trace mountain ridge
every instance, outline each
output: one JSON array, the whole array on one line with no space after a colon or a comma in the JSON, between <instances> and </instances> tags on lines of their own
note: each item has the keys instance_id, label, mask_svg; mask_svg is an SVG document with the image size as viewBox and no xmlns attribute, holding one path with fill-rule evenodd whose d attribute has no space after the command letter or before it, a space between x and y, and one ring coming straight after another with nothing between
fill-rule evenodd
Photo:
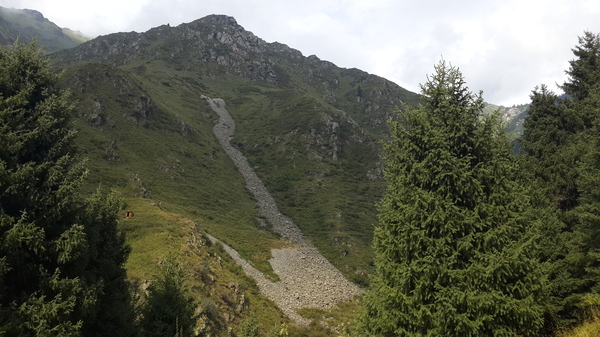
<instances>
[{"instance_id":1,"label":"mountain ridge","mask_svg":"<svg viewBox=\"0 0 600 337\"><path fill-rule=\"evenodd\" d=\"M299 51L278 42L268 43L246 30L232 17L224 15L211 15L176 27L162 25L141 33L134 32L105 35L71 49L54 53L51 58L56 66L77 72L91 64L100 64L117 69L145 92L134 105L147 106L133 117L139 125L146 127L165 110L157 107L172 98L163 96L167 91L175 95L193 87L196 94L224 98L239 127L232 142L237 149L244 153L281 206L283 212L297 219L302 229L317 245L339 267L345 265L347 273L363 275L369 262L368 254L361 254L370 247L371 225L376 222L374 204L384 189L383 168L379 142L386 140L387 128L386 121L394 116L394 110L406 104L413 105L420 103L419 95L412 93L385 79L354 68L346 69L312 55L306 57ZM347 257L363 255L361 267L346 265ZM182 128L199 129L180 116ZM361 191L354 201L347 197L354 191ZM195 98L185 97L194 104L204 104ZM111 118L99 115L94 121ZM102 98L94 98L95 104L101 103ZM166 114L180 114L174 111Z\"/></svg>"},{"instance_id":2,"label":"mountain ridge","mask_svg":"<svg viewBox=\"0 0 600 337\"><path fill-rule=\"evenodd\" d=\"M219 117L203 97L218 97L223 99L236 122L236 132L230 140L231 146L242 153L275 200L281 213L294 221L310 243L348 279L361 286L367 286L374 267L371 245L373 224L377 221L375 204L385 189L381 143L387 140L387 120L395 116L395 109L418 104L422 98L386 79L354 68L341 68L314 55L305 56L299 51L279 42L268 43L239 25L232 16L212 15L174 27L163 25L141 33L134 32L109 34L49 55L52 65L62 73L61 86L72 93L75 102L74 121L80 153L89 159L90 179L84 188L93 192L99 185L116 188L123 194L127 208L137 215L120 223L133 250L127 268L131 278L145 284L158 259L172 251L179 251L207 233L219 239L272 281L278 281L277 269L270 263L273 250L289 247L277 232L276 225L259 212L257 200L213 133ZM205 252L203 247L201 256L209 255L211 264L196 272L206 284L197 286L197 290L216 304L221 317L218 321L234 325L247 314L242 291L234 286L237 305L220 285L238 281L230 276L215 276L213 270L223 267L220 252ZM252 305L249 310L268 322L274 318L272 302L268 313ZM186 254L183 258L190 267L209 263ZM266 303L258 296L251 300Z\"/></svg>"},{"instance_id":3,"label":"mountain ridge","mask_svg":"<svg viewBox=\"0 0 600 337\"><path fill-rule=\"evenodd\" d=\"M41 12L30 9L22 9L6 8L0 6L0 45L6 46L10 46L17 40L24 43L28 43L33 40L36 40L38 44L49 53L74 47L89 39L82 34L82 33L65 28L61 28L43 16Z\"/></svg>"},{"instance_id":4,"label":"mountain ridge","mask_svg":"<svg viewBox=\"0 0 600 337\"><path fill-rule=\"evenodd\" d=\"M93 63L116 69L133 83L127 86L144 88L139 100L134 93L129 104L148 106L132 116L139 127L152 128L152 121L166 111L160 107L165 92L180 93L193 87L198 94L225 99L239 126L232 143L246 155L275 197L287 213L300 212L293 217L310 217L309 224L302 220L300 226L314 240L319 248L339 246L333 254L342 260L351 255L363 260L360 274L364 276L369 254L352 253L360 241L361 251L370 245L370 225L375 221L373 204L383 189L382 170L378 141L385 138L386 120L391 117L396 106L418 102L419 97L380 77L355 69L345 69L313 56L305 57L298 51L280 43L268 43L242 28L231 16L213 15L174 27L163 25L141 33L118 33L99 37L74 48L58 52L50 56L56 66L64 68L75 77L72 89L77 95L86 87L81 81L89 81L92 74L81 76ZM114 118L103 112L104 101L116 99L116 96L91 98L98 113L88 117L92 125L105 123ZM359 197L361 206L348 213L351 203L342 196L356 189L365 191L369 197ZM183 124L196 130L200 128L174 111ZM349 236L344 228L347 222L353 222L354 233ZM319 211L309 214L314 206L329 209L323 214ZM119 149L107 149L118 157ZM90 100L88 96L79 98L82 102ZM332 181L330 190L322 187L331 185L325 181ZM200 105L196 98L186 97ZM370 188L375 181L378 188ZM327 233L326 238L317 233Z\"/></svg>"}]
</instances>

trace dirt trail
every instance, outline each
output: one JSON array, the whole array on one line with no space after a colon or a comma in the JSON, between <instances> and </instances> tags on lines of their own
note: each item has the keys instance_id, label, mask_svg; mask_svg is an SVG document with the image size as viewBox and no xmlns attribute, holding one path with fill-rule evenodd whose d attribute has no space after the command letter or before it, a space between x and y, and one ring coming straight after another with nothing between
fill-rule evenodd
<instances>
[{"instance_id":1,"label":"dirt trail","mask_svg":"<svg viewBox=\"0 0 600 337\"><path fill-rule=\"evenodd\" d=\"M261 273L240 257L238 253L230 247L224 245L225 249L247 274L255 279L261 292L277 304L284 313L298 324L308 324L309 320L301 317L295 310L303 307L320 308L329 308L342 301L348 300L361 293L360 288L350 282L327 260L323 257L313 245L308 242L300 230L290 218L280 213L274 200L252 168L243 154L238 150L231 146L230 142L235 131L235 123L225 107L225 103L222 99L203 97L220 117L219 123L215 125L213 131L219 142L246 180L247 187L257 200L260 214L266 218L268 222L272 224L274 231L287 241L294 244L289 248L271 250L273 256L269 261L275 273L280 277L281 281L277 282L270 281ZM212 241L218 241L212 237Z\"/></svg>"}]
</instances>

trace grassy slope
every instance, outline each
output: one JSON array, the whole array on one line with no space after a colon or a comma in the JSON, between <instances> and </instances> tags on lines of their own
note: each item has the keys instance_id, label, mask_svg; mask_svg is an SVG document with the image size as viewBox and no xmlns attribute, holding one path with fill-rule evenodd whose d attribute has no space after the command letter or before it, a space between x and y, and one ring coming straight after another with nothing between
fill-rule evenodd
<instances>
[{"instance_id":1,"label":"grassy slope","mask_svg":"<svg viewBox=\"0 0 600 337\"><path fill-rule=\"evenodd\" d=\"M233 318L229 325L239 323L240 317L254 311L265 330L287 321L270 301L260 295L256 287L224 253L209 253L210 247L195 248L189 243L198 241L198 230L209 232L234 247L257 267L275 279L267 261L270 256L270 249L284 245L270 231L258 227L256 205L237 170L211 133L217 117L199 97L199 92L209 95L219 94L201 83L208 83L218 90L227 83L211 83L197 76L156 65L145 67L134 65L124 70L96 64L85 64L66 70L63 79L64 85L71 88L73 97L77 100L75 125L79 131L78 140L80 148L89 161L90 177L85 190L91 191L99 186L119 189L124 197L127 211L134 211L134 217L121 222L133 251L126 266L131 278L142 282L152 277L160 260L170 253L180 254L191 273L190 282L199 300L216 306L221 314ZM250 306L247 312L237 314L230 287L231 283L242 283ZM290 326L291 331L310 334L325 333L328 329L309 329L310 333ZM208 282L205 276L207 268L213 271L218 281ZM229 261L225 267L221 261Z\"/></svg>"},{"instance_id":2,"label":"grassy slope","mask_svg":"<svg viewBox=\"0 0 600 337\"><path fill-rule=\"evenodd\" d=\"M84 42L73 38L65 34L63 30L50 21L42 17L39 13L28 10L17 10L2 8L0 6L0 32L9 35L12 41L18 37L21 43L28 43L34 39L45 51L49 53L74 47ZM6 44L12 44L11 40L10 42Z\"/></svg>"},{"instance_id":3,"label":"grassy slope","mask_svg":"<svg viewBox=\"0 0 600 337\"><path fill-rule=\"evenodd\" d=\"M80 147L89 160L91 177L86 188L91 191L99 185L121 189L129 209L137 215L122 224L133 250L127 266L131 277L142 280L149 279L159 259L174 251L187 251L180 248L193 237L190 224L214 235L236 249L259 269L274 278L269 266L270 249L284 244L266 229L258 227L256 204L232 162L222 150L211 131L218 117L199 96L223 97L237 124L234 145L244 152L277 201L281 210L293 218L327 258L352 280L365 284L372 267L371 232L376 219L374 204L383 191L384 183L381 179L369 180L366 173L375 170L380 159L378 140L383 137L386 113L374 113L374 106L390 113L395 103L381 99L383 90L391 90L386 82L359 71L324 66L317 62L307 62L313 75L309 76L304 68L282 66L276 70L286 78L285 84L275 85L231 75L227 68L194 59L194 54L170 50L185 50L185 43L173 40L151 42L139 57L117 68L95 63L70 63L62 80L78 101L76 111ZM274 306L267 301L258 306L252 307L267 328L278 316L273 314ZM184 253L190 266L203 265L205 260L188 252ZM414 95L404 94L402 101L413 103Z\"/></svg>"},{"instance_id":4,"label":"grassy slope","mask_svg":"<svg viewBox=\"0 0 600 337\"><path fill-rule=\"evenodd\" d=\"M126 196L147 197L149 202L159 206L163 209L189 217L200 223L201 227L239 250L242 255L252 259L259 268L266 271L270 268L267 261L271 247L280 245L273 234L258 229L256 205L250 194L245 188L245 183L212 134L216 116L200 98L195 85L174 77L171 84L164 84L163 78L154 78L152 73L146 75L142 86L128 73L99 65L86 65L80 68L70 70L63 79L73 88L79 88L80 92L73 92L74 98L78 99L76 124L80 132L79 139L81 148L89 158L91 170L90 189L100 184L115 186L123 190Z\"/></svg>"},{"instance_id":5,"label":"grassy slope","mask_svg":"<svg viewBox=\"0 0 600 337\"><path fill-rule=\"evenodd\" d=\"M308 136L313 129L316 135L328 133L323 124L337 113L315 98L300 95L285 89L268 89L260 92L244 93L247 88L242 88L228 100L230 111L238 123L234 144L245 154L276 200L282 212L291 216L327 258L352 277L356 271L363 272L371 258L368 248L371 238L371 226L374 220L374 202L381 191L382 184L366 180L366 172L370 167L360 165L359 158L371 163L377 160L377 151L369 151L373 158L365 159L365 155L354 155L362 149L352 148L357 144L342 144L342 159L334 161L326 151L332 147L325 138L325 145Z\"/></svg>"},{"instance_id":6,"label":"grassy slope","mask_svg":"<svg viewBox=\"0 0 600 337\"><path fill-rule=\"evenodd\" d=\"M165 84L153 81L150 74L142 86L131 74L104 65L88 64L65 71L62 80L64 85L71 88L73 98L77 100L75 126L78 130L78 145L83 156L87 157L90 174L84 189L89 192L99 187L120 189L126 205L126 210L134 212L134 217L121 221L121 229L125 232L132 251L127 266L130 278L143 282L152 278L157 271L159 260L170 254L178 254L190 273L189 282L203 309L209 313L214 308L212 321L216 322L215 331L224 331L226 325L237 325L243 316L253 312L267 328L287 321L272 302L260 295L254 281L247 278L239 267L222 251L209 245L201 237L201 232L209 232L237 249L259 269L275 278L267 261L270 256L270 248L284 245L269 231L259 229L255 202L245 187L245 183L212 134L215 116L205 103L195 94L196 86L185 81L173 81L171 92ZM237 308L241 297L231 289L234 284L240 284L248 307L241 312ZM182 135L182 125L186 125L188 132Z\"/></svg>"},{"instance_id":7,"label":"grassy slope","mask_svg":"<svg viewBox=\"0 0 600 337\"><path fill-rule=\"evenodd\" d=\"M106 127L100 134L93 127L87 136L101 144L95 156L111 157L115 153L119 159L97 165L99 179L115 179L114 174L107 172L109 167L119 167L121 183L137 173L145 188L160 194L155 196L184 212L195 213L211 221L209 227L213 233L248 257L256 255L255 261L266 270L269 244L259 240L262 251L255 246L256 214L252 200L235 168L221 150L212 133L215 116L200 98L201 94L224 99L237 124L234 144L245 154L277 201L281 211L292 217L328 259L351 279L364 284L371 269L372 253L370 249L372 226L376 221L374 204L383 192L383 179L367 179L368 174L380 168L380 146L376 143L386 132L385 118L394 108L394 102L382 98L387 90L392 98L403 91L383 80L354 69L341 69L325 62L304 59L298 68L283 58L275 70L284 83L276 85L232 75L229 68L206 62L198 62L194 49L185 49L185 41L174 39L149 39L142 54L120 67L121 74L136 83L120 89L109 85L89 90L80 95L87 105L83 111L101 106L104 111L135 110L135 106L146 103L137 96L150 97L156 111L152 116L140 118L135 114L127 117L140 126L118 132L120 120L115 130ZM414 103L415 95L407 92L400 97L405 102ZM192 135L182 136L182 127L196 130ZM164 27L156 30L156 34L172 34ZM113 117L122 119L128 113L120 112ZM85 144L86 149L99 144ZM235 227L223 225L240 222ZM230 191L232 185L239 189L234 192ZM116 142L118 149L110 149ZM91 77L87 82L99 80ZM105 96L94 98L92 94Z\"/></svg>"},{"instance_id":8,"label":"grassy slope","mask_svg":"<svg viewBox=\"0 0 600 337\"><path fill-rule=\"evenodd\" d=\"M86 42L90 40L91 39L86 36L82 35L82 33L77 31L74 31L68 28L61 28L62 31L65 35L78 44L80 44Z\"/></svg>"}]
</instances>

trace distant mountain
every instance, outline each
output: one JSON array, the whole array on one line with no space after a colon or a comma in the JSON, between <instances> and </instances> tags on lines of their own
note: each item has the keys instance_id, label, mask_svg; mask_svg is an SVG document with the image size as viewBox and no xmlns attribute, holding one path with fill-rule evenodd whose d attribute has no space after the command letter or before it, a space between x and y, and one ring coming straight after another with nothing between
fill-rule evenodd
<instances>
[{"instance_id":1,"label":"distant mountain","mask_svg":"<svg viewBox=\"0 0 600 337\"><path fill-rule=\"evenodd\" d=\"M81 33L65 28L61 28L47 19L38 11L26 9L16 9L0 7L0 45L9 46L13 44L16 39L26 44L35 38L39 46L49 53L74 47L90 39Z\"/></svg>"},{"instance_id":2,"label":"distant mountain","mask_svg":"<svg viewBox=\"0 0 600 337\"><path fill-rule=\"evenodd\" d=\"M487 103L484 109L484 113L487 114L491 113L497 110L500 112L501 117L506 125L507 131L512 138L517 138L521 136L523 132L523 123L527 114L529 108L529 104L518 105L514 105L510 107L501 106Z\"/></svg>"}]
</instances>

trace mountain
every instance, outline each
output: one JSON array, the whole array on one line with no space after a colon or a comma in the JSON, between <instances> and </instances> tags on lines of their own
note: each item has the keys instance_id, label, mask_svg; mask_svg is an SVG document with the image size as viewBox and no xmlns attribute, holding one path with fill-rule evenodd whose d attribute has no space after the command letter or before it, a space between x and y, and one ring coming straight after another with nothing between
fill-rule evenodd
<instances>
[{"instance_id":1,"label":"mountain","mask_svg":"<svg viewBox=\"0 0 600 337\"><path fill-rule=\"evenodd\" d=\"M136 187L130 176L139 177L154 198L198 214L212 231L215 223L247 221L256 225L254 206L233 217L224 218L240 208L231 200L234 195L247 198L245 190L227 192L225 182L240 186L239 175L214 138L212 130L217 118L200 96L222 98L236 122L236 130L232 142L247 158L274 197L283 213L290 216L326 257L352 279L365 282L371 260L370 246L372 226L376 221L374 204L382 193L384 185L379 141L386 138L388 120L396 106L417 103L420 97L383 78L355 69L344 69L314 56L305 57L300 52L280 43L267 43L242 27L231 17L214 15L177 27L161 26L142 33L118 33L100 37L74 48L53 54L52 59L56 66L67 69L65 82L79 103L82 146L89 152L98 181L117 181L124 186ZM236 247L234 233L223 232L215 235Z\"/></svg>"},{"instance_id":2,"label":"mountain","mask_svg":"<svg viewBox=\"0 0 600 337\"><path fill-rule=\"evenodd\" d=\"M515 105L509 107L501 106L487 103L484 109L484 113L487 114L498 111L505 123L507 131L511 137L511 138L515 139L521 136L523 132L523 124L529 108L529 104Z\"/></svg>"},{"instance_id":3,"label":"mountain","mask_svg":"<svg viewBox=\"0 0 600 337\"><path fill-rule=\"evenodd\" d=\"M364 287L373 268L372 229L377 220L375 204L384 190L380 141L386 140L387 122L396 107L419 102L420 97L385 79L357 69L345 69L313 56L307 56L281 43L267 43L242 27L230 16L213 15L176 27L164 25L142 33L120 33L102 36L73 48L50 54L51 62L62 71L62 85L70 91L76 103L75 116L80 151L88 160L90 174L86 188L90 192L101 186L121 190L129 211L136 215L121 223L133 251L127 265L129 276L145 284L160 257L188 246L205 232L227 244L272 281L281 280L286 283L271 300L297 323L303 321L292 311L307 305L328 308L336 302L320 294L324 290L353 295L328 266L330 262L350 280ZM272 218L260 207L262 196L253 193L255 183L247 182L230 158L231 149L226 150L216 137L216 126L223 122L211 104L220 98L235 123L227 124L233 134L229 143L247 159L248 169L257 174L276 203L264 206L275 213ZM217 309L224 325L234 324L247 313L236 309L241 297L218 285L245 282L232 280L230 274L218 274L212 284L198 287ZM193 253L198 249L184 255L191 271L200 264L208 267L191 273L203 274L225 268L225 264L210 262L218 252ZM299 245L286 240L275 220L279 211L300 228L305 238ZM273 303L249 308L267 325L282 316L273 314ZM308 264L305 271L296 272L291 280L270 263L278 262L280 266ZM250 302L261 303L260 296L242 292ZM312 244L329 262L324 262L310 252ZM309 285L322 277L326 285ZM293 285L293 280L301 280L304 284ZM226 261L226 257L219 254L218 261Z\"/></svg>"},{"instance_id":4,"label":"mountain","mask_svg":"<svg viewBox=\"0 0 600 337\"><path fill-rule=\"evenodd\" d=\"M27 9L17 9L0 7L0 45L5 46L11 46L17 38L21 43L28 43L35 38L39 46L49 53L74 47L90 39L81 33L65 28L61 28L47 19L38 11Z\"/></svg>"},{"instance_id":5,"label":"mountain","mask_svg":"<svg viewBox=\"0 0 600 337\"><path fill-rule=\"evenodd\" d=\"M286 216L301 229L308 246L312 245L348 279L361 286L368 285L368 275L373 271L372 230L377 221L375 204L385 189L381 145L388 136L387 120L394 117L395 108L420 103L420 97L383 78L355 69L346 69L312 55L307 57L299 51L277 42L268 43L241 27L231 16L213 15L175 27L164 25L142 33L131 32L106 35L49 55L51 63L62 72L61 85L70 91L75 103L75 125L80 153L87 158L90 172L85 188L88 193L100 187L120 190L130 216L120 224L133 250L127 265L129 276L145 286L157 269L160 259L174 252L180 255L189 271L193 290L202 300L201 310L203 323L218 322L211 328L222 332L252 311L267 328L285 321L282 306L266 299L233 261L208 238L215 237L232 249L270 280L288 282L277 268L319 260L308 254L288 258L276 268L270 263L293 250L300 251L261 208L262 197L254 192L261 187L246 180L251 173L240 171L230 156L240 154L237 160L248 164L246 169L256 173L276 203L267 207ZM307 285L328 263L318 262L320 267L294 274L306 285L303 293L290 296L293 286L279 287L285 299L310 304L319 290ZM322 298L322 311L299 310L304 318L329 317L323 323L332 328L348 321L348 316L335 311L328 299ZM216 101L231 114L232 121L224 123L214 107ZM343 303L341 311L356 312L357 303ZM221 127L229 130L223 141L216 136ZM338 287L339 283L329 282L320 288ZM222 141L233 146L226 149Z\"/></svg>"}]
</instances>

